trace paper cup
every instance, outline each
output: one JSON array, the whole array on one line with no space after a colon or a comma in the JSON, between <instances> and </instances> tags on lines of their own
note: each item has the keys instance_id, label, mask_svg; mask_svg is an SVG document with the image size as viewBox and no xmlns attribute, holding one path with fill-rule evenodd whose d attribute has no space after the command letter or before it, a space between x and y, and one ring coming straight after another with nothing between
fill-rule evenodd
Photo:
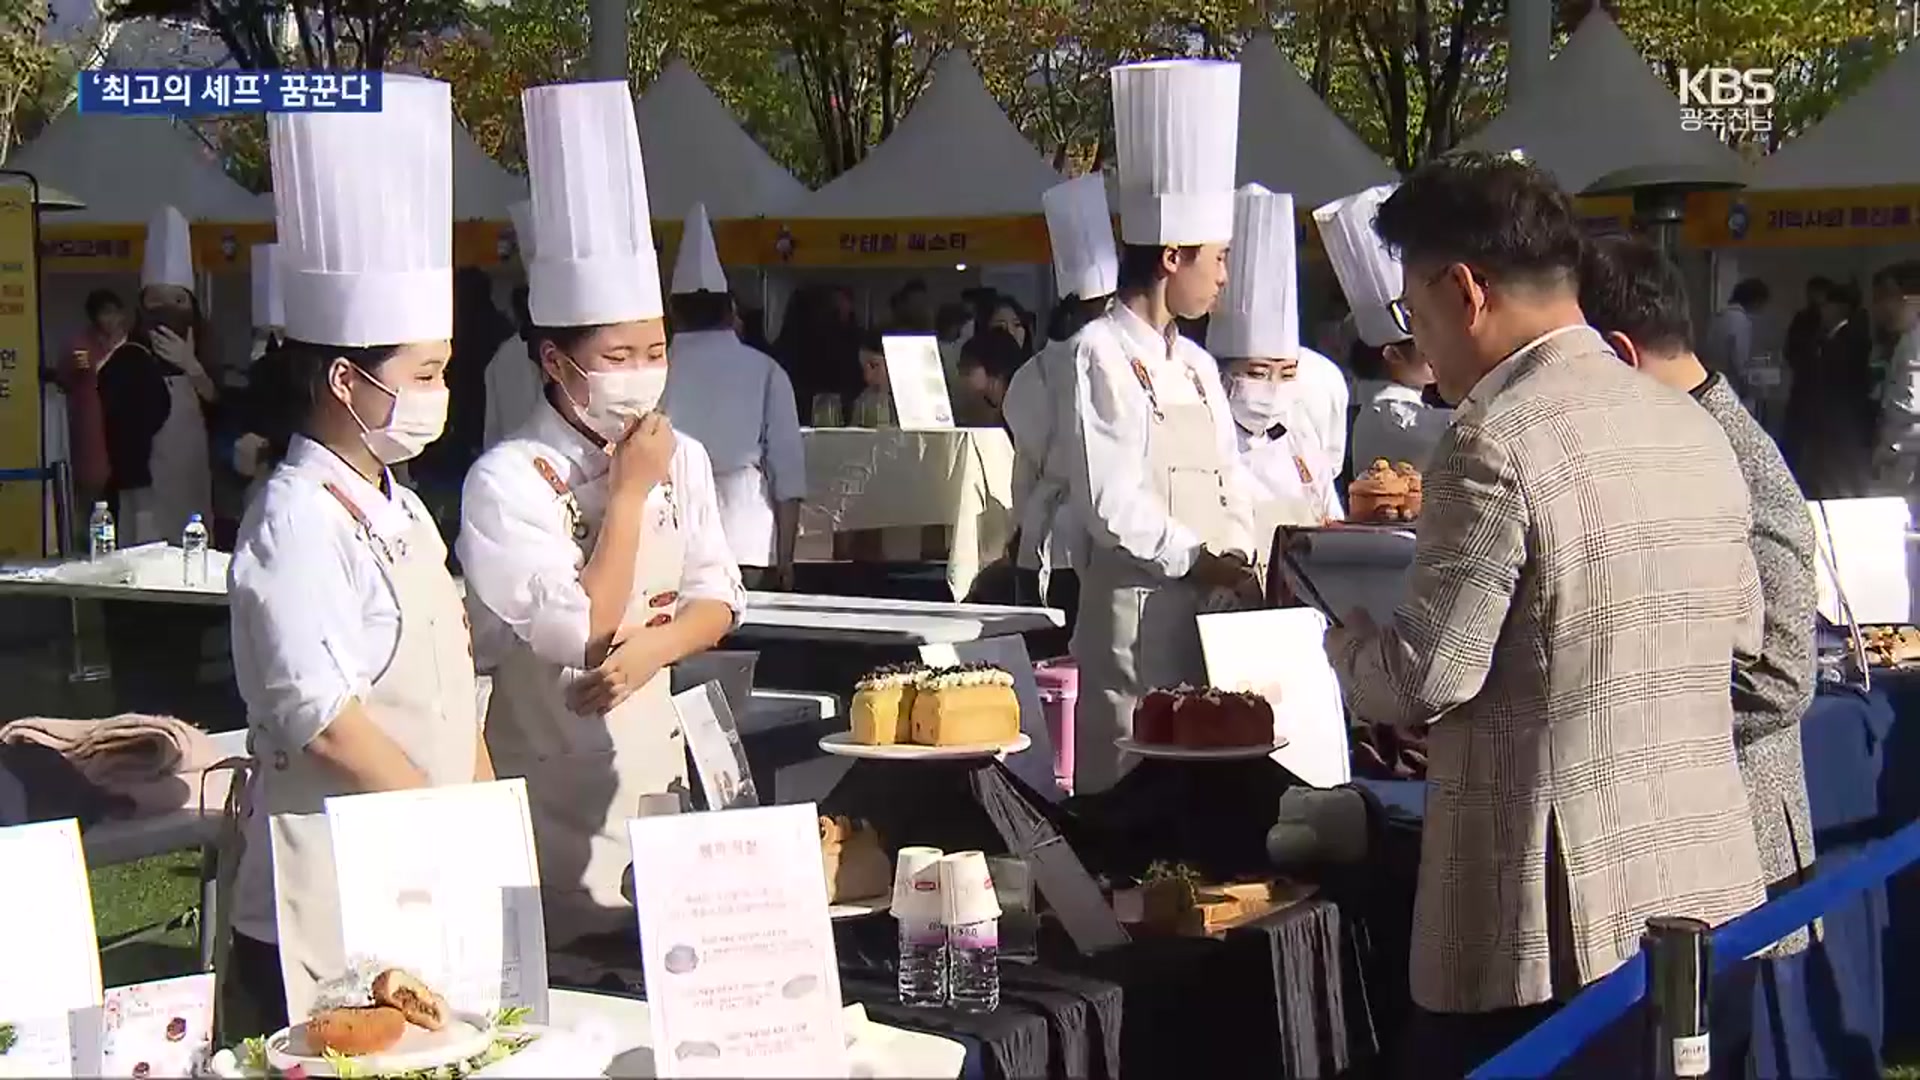
<instances>
[{"instance_id":1,"label":"paper cup","mask_svg":"<svg viewBox=\"0 0 1920 1080\"><path fill-rule=\"evenodd\" d=\"M944 917L940 897L939 865L945 854L940 849L925 847L905 847L898 852L892 904L892 911L896 918L905 921L938 922Z\"/></svg>"},{"instance_id":2,"label":"paper cup","mask_svg":"<svg viewBox=\"0 0 1920 1080\"><path fill-rule=\"evenodd\" d=\"M939 861L939 890L944 921L949 927L966 926L998 918L1001 913L984 853L979 851L968 851L948 855Z\"/></svg>"}]
</instances>

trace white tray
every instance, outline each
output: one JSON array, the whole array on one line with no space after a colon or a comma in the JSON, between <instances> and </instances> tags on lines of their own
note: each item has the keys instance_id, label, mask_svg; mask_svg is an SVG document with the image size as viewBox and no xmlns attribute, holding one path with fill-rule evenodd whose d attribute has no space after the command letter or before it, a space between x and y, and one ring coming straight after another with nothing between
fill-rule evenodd
<instances>
[{"instance_id":1,"label":"white tray","mask_svg":"<svg viewBox=\"0 0 1920 1080\"><path fill-rule=\"evenodd\" d=\"M1116 746L1124 752L1147 758L1205 761L1248 760L1267 756L1289 744L1285 738L1278 738L1272 745L1222 748L1192 748L1137 742L1129 737L1116 738Z\"/></svg>"},{"instance_id":2,"label":"white tray","mask_svg":"<svg viewBox=\"0 0 1920 1080\"><path fill-rule=\"evenodd\" d=\"M854 742L851 732L837 732L819 740L819 748L827 754L857 758L900 760L929 760L997 757L1024 751L1032 745L1031 737L1022 732L1009 742L950 746L932 746L903 744L873 745Z\"/></svg>"},{"instance_id":3,"label":"white tray","mask_svg":"<svg viewBox=\"0 0 1920 1080\"><path fill-rule=\"evenodd\" d=\"M484 1016L456 1012L440 1032L430 1032L409 1024L399 1042L388 1051L352 1058L364 1076L388 1075L432 1069L461 1062L485 1052L493 1041L495 1033ZM336 1074L323 1055L308 1052L304 1023L280 1030L268 1039L266 1049L269 1064L281 1073L298 1064L311 1077L330 1077Z\"/></svg>"}]
</instances>

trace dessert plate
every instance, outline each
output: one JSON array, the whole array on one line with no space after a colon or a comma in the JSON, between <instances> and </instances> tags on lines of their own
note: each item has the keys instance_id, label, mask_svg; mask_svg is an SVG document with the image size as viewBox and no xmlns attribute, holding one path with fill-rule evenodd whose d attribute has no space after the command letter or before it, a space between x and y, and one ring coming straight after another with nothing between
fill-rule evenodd
<instances>
[{"instance_id":1,"label":"dessert plate","mask_svg":"<svg viewBox=\"0 0 1920 1080\"><path fill-rule=\"evenodd\" d=\"M851 900L844 900L831 903L828 909L829 919L840 920L860 918L886 912L891 908L891 895L881 895L874 897Z\"/></svg>"},{"instance_id":2,"label":"dessert plate","mask_svg":"<svg viewBox=\"0 0 1920 1080\"><path fill-rule=\"evenodd\" d=\"M928 760L997 757L1024 751L1032 745L1031 737L1023 732L1008 742L946 746L932 746L903 744L873 745L855 742L850 730L827 735L819 741L819 748L827 754L857 758L901 760Z\"/></svg>"},{"instance_id":3,"label":"dessert plate","mask_svg":"<svg viewBox=\"0 0 1920 1080\"><path fill-rule=\"evenodd\" d=\"M440 1032L430 1032L409 1024L398 1043L386 1051L351 1058L361 1075L373 1076L402 1074L453 1065L484 1053L492 1043L495 1034L486 1017L456 1012ZM280 1030L267 1040L266 1051L269 1065L283 1073L297 1065L312 1077L329 1077L337 1075L324 1056L311 1051L306 1040L305 1023Z\"/></svg>"},{"instance_id":4,"label":"dessert plate","mask_svg":"<svg viewBox=\"0 0 1920 1080\"><path fill-rule=\"evenodd\" d=\"M1289 744L1283 736L1270 745L1217 748L1194 748L1138 742L1128 737L1115 739L1116 746L1124 752L1142 757L1175 760L1248 760L1267 756Z\"/></svg>"}]
</instances>

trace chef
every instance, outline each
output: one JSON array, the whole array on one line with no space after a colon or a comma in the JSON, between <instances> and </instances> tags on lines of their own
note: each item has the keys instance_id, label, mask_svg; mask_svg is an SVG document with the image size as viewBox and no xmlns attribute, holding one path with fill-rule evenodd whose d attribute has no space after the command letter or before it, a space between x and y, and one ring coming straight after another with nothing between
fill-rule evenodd
<instances>
[{"instance_id":1,"label":"chef","mask_svg":"<svg viewBox=\"0 0 1920 1080\"><path fill-rule=\"evenodd\" d=\"M1301 429L1284 396L1289 383L1297 381L1300 354L1293 197L1250 183L1237 193L1228 282L1208 324L1207 346L1228 373L1227 391L1239 449L1251 480L1256 559L1267 556L1277 526L1316 526L1343 516L1334 487L1336 470L1312 429Z\"/></svg>"},{"instance_id":2,"label":"chef","mask_svg":"<svg viewBox=\"0 0 1920 1080\"><path fill-rule=\"evenodd\" d=\"M538 854L549 946L564 946L584 935L634 930L633 912L619 890L631 854L625 828L644 795L686 791L684 742L669 696L669 665L713 646L732 628L745 596L723 531L707 452L656 411L666 385L668 355L659 277L630 88L612 81L543 86L523 92L532 198L529 338L546 381L545 398L519 431L482 455L466 478L457 551L466 576L479 668L493 677L485 736L500 774L526 778Z\"/></svg>"},{"instance_id":3,"label":"chef","mask_svg":"<svg viewBox=\"0 0 1920 1080\"><path fill-rule=\"evenodd\" d=\"M344 970L336 893L323 801L333 795L458 784L492 777L476 713L470 640L444 545L426 507L389 472L440 436L448 409L445 376L452 336L451 105L446 83L388 74L380 112L273 114L269 132L288 341L262 361L290 429L272 432L273 447L284 456L245 515L230 567L232 650L256 767L244 799L237 877L218 911L232 920L231 957L217 967L260 1013L228 1028L272 1031L310 1010L316 983ZM383 147L379 170L367 169L365 147Z\"/></svg>"},{"instance_id":4,"label":"chef","mask_svg":"<svg viewBox=\"0 0 1920 1080\"><path fill-rule=\"evenodd\" d=\"M788 376L770 356L741 342L737 329L736 312L704 204L695 203L686 219L674 268L670 303L673 327L665 407L677 430L698 440L711 457L722 523L729 547L750 588L791 590L800 503L806 495L806 474L794 393Z\"/></svg>"},{"instance_id":5,"label":"chef","mask_svg":"<svg viewBox=\"0 0 1920 1080\"><path fill-rule=\"evenodd\" d=\"M1112 71L1122 239L1115 300L1073 339L1073 398L1064 432L1073 439L1070 479L1075 512L1089 536L1073 650L1081 680L1076 716L1076 793L1104 790L1118 780L1123 764L1114 740L1130 733L1135 700L1150 688L1205 681L1195 616L1204 609L1259 597L1251 560L1251 508L1227 399L1213 358L1178 332L1174 320L1207 315L1227 278L1227 246L1233 235L1239 65L1231 63L1181 60L1121 66Z\"/></svg>"},{"instance_id":6,"label":"chef","mask_svg":"<svg viewBox=\"0 0 1920 1080\"><path fill-rule=\"evenodd\" d=\"M1380 205L1394 192L1395 185L1379 185L1319 207L1313 215L1337 278L1353 312L1359 339L1353 351L1355 375L1360 380L1362 403L1353 423L1351 469L1358 476L1376 459L1409 463L1424 471L1434 446L1451 421L1451 410L1432 407L1423 395L1433 380L1432 370L1396 311L1403 288L1401 263L1380 240L1373 226Z\"/></svg>"},{"instance_id":7,"label":"chef","mask_svg":"<svg viewBox=\"0 0 1920 1080\"><path fill-rule=\"evenodd\" d=\"M1076 568L1085 557L1086 531L1078 524L1070 497L1070 439L1054 439L1055 430L1071 419L1072 334L1103 309L1117 287L1118 263L1104 177L1096 172L1055 186L1042 194L1060 307L1081 312L1055 321L1063 332L1013 374L1001 410L1016 446L1011 499L1018 530L1017 567L1043 575L1045 604L1066 611L1069 635L1076 619L1079 593Z\"/></svg>"}]
</instances>

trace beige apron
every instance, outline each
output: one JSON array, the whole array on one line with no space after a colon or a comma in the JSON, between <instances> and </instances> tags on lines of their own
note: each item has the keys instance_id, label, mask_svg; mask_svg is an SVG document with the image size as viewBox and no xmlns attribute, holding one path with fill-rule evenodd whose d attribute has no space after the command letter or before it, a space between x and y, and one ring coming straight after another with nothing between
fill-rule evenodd
<instances>
[{"instance_id":1,"label":"beige apron","mask_svg":"<svg viewBox=\"0 0 1920 1080\"><path fill-rule=\"evenodd\" d=\"M182 374L165 378L170 406L167 418L155 436L150 453L151 486L123 491L120 496L120 540L123 547L159 541L178 543L191 515L198 512L211 530L212 498L211 468L207 434L200 400L189 377Z\"/></svg>"},{"instance_id":2,"label":"beige apron","mask_svg":"<svg viewBox=\"0 0 1920 1080\"><path fill-rule=\"evenodd\" d=\"M626 821L638 815L642 795L686 791L687 779L683 737L670 698L670 674L666 667L610 713L584 717L567 708L566 690L579 673L542 660L523 642L516 641L494 673L486 731L488 747L498 776L525 776L536 843L549 948L565 945L585 935L632 930L636 916L621 892L622 879L632 859ZM671 484L651 497L639 543L634 587L623 627L659 626L671 620L677 607L685 543ZM575 541L590 553L599 524L585 522L575 497L551 463L537 458L535 464L564 507Z\"/></svg>"},{"instance_id":3,"label":"beige apron","mask_svg":"<svg viewBox=\"0 0 1920 1080\"><path fill-rule=\"evenodd\" d=\"M1181 683L1204 684L1205 673L1196 620L1206 598L1200 588L1185 580L1167 580L1158 569L1112 547L1093 545L1080 575L1080 609L1071 651L1078 664L1081 682L1075 717L1075 793L1096 792L1112 786L1122 774L1122 757L1114 741L1131 733L1135 701L1147 690ZM1224 550L1232 536L1228 507L1226 463L1221 460L1214 422L1202 384L1190 369L1200 401L1185 405L1159 405L1145 366L1136 361L1133 366L1151 404L1145 475L1151 497L1174 519L1197 534L1209 549Z\"/></svg>"},{"instance_id":4,"label":"beige apron","mask_svg":"<svg viewBox=\"0 0 1920 1080\"><path fill-rule=\"evenodd\" d=\"M1250 459L1245 463L1256 476L1262 497L1253 503L1254 534L1253 539L1256 570L1264 584L1267 578L1275 534L1279 527L1301 527L1320 526L1323 522L1319 510L1318 485L1327 481L1315 475L1314 468L1289 435L1282 445L1269 444L1255 449L1264 452L1258 469Z\"/></svg>"}]
</instances>

